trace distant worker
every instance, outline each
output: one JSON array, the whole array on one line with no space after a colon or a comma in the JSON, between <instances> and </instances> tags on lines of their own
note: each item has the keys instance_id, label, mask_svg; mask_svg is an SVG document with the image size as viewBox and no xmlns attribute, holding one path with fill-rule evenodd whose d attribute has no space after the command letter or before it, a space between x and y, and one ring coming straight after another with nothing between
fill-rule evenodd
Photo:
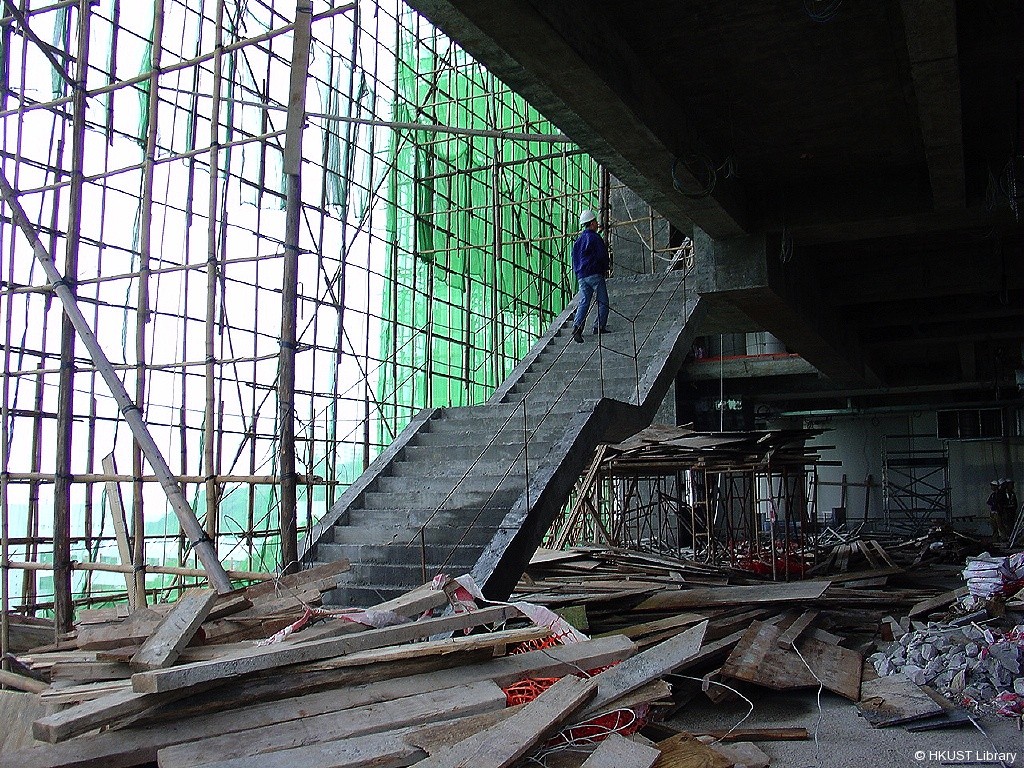
<instances>
[{"instance_id":1,"label":"distant worker","mask_svg":"<svg viewBox=\"0 0 1024 768\"><path fill-rule=\"evenodd\" d=\"M1006 500L1001 481L993 479L990 483L990 494L986 502L990 510L990 519L993 537L997 540L1005 540L1008 534L1004 525L1005 514L1004 509Z\"/></svg>"},{"instance_id":2,"label":"distant worker","mask_svg":"<svg viewBox=\"0 0 1024 768\"><path fill-rule=\"evenodd\" d=\"M1013 479L1002 479L1000 483L1000 500L1001 504L1000 513L1001 523L1003 528L1006 532L1008 538L1012 536L1016 522L1018 513L1018 502Z\"/></svg>"},{"instance_id":3,"label":"distant worker","mask_svg":"<svg viewBox=\"0 0 1024 768\"><path fill-rule=\"evenodd\" d=\"M606 282L610 269L610 261L607 245L599 233L597 217L591 210L584 210L580 216L581 232L574 243L572 251L572 265L579 284L579 303L573 326L572 336L575 342L582 343L586 319L592 300L596 296L597 312L593 328L593 334L608 333L607 323L609 312L609 301Z\"/></svg>"}]
</instances>

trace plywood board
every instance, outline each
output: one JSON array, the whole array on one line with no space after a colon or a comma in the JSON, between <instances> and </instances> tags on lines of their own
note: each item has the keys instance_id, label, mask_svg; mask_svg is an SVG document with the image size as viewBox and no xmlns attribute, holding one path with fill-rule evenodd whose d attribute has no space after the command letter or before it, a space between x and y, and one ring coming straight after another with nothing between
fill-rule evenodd
<instances>
[{"instance_id":1,"label":"plywood board","mask_svg":"<svg viewBox=\"0 0 1024 768\"><path fill-rule=\"evenodd\" d=\"M854 701L859 700L863 659L860 654L848 649L807 638L798 641L799 656L794 650L778 648L778 641L784 631L773 624L755 621L737 644L723 666L721 675L754 683L778 690L822 686Z\"/></svg>"},{"instance_id":2,"label":"plywood board","mask_svg":"<svg viewBox=\"0 0 1024 768\"><path fill-rule=\"evenodd\" d=\"M880 728L921 719L945 712L943 707L918 685L902 674L897 674L878 678L863 682L861 689L862 697L857 706L862 715L873 727Z\"/></svg>"}]
</instances>

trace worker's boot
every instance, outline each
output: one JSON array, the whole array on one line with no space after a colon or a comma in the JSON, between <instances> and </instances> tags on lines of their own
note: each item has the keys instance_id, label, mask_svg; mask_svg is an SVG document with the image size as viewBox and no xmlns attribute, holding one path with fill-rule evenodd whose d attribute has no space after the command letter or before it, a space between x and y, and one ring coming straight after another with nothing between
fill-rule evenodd
<instances>
[{"instance_id":1,"label":"worker's boot","mask_svg":"<svg viewBox=\"0 0 1024 768\"><path fill-rule=\"evenodd\" d=\"M583 343L582 327L574 325L572 332L572 336L573 340L577 343Z\"/></svg>"}]
</instances>

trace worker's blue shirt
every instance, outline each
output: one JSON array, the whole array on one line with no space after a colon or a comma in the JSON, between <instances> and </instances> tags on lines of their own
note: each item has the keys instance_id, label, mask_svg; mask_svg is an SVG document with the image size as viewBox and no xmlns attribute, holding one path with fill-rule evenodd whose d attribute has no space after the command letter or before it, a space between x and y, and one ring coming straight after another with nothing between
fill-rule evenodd
<instances>
[{"instance_id":1,"label":"worker's blue shirt","mask_svg":"<svg viewBox=\"0 0 1024 768\"><path fill-rule=\"evenodd\" d=\"M604 274L608 272L610 267L608 249L602 237L595 231L584 229L575 241L572 251L572 261L573 269L578 279L582 279L595 274Z\"/></svg>"}]
</instances>

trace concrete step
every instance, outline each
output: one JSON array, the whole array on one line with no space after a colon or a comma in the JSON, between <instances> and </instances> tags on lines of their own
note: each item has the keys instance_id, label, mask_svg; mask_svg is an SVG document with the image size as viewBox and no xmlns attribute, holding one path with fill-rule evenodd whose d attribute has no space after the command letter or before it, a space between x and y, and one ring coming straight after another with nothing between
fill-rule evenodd
<instances>
[{"instance_id":1,"label":"concrete step","mask_svg":"<svg viewBox=\"0 0 1024 768\"><path fill-rule=\"evenodd\" d=\"M370 520L359 519L358 523L334 526L331 533L333 541L328 544L353 544L357 545L397 543L402 544L422 539L429 544L440 544L451 543L453 539L451 521L438 521L437 525L432 522L421 528L405 524L388 523L384 524L375 524ZM467 545L483 546L490 541L497 529L497 525L470 524L471 517L466 517L463 525L458 527L459 531L458 541ZM502 519L507 511L502 509Z\"/></svg>"},{"instance_id":2,"label":"concrete step","mask_svg":"<svg viewBox=\"0 0 1024 768\"><path fill-rule=\"evenodd\" d=\"M343 585L338 588L323 594L323 605L337 608L368 607L388 601L399 597L409 590L385 585L360 586L352 585ZM314 565L323 564L315 560Z\"/></svg>"},{"instance_id":3,"label":"concrete step","mask_svg":"<svg viewBox=\"0 0 1024 768\"><path fill-rule=\"evenodd\" d=\"M464 471L440 475L421 475L413 473L394 476L379 477L374 488L375 492L392 494L401 497L411 493L420 494L445 494L454 489L458 494L465 490L472 492L480 490L494 489L507 484L518 477L525 478L525 463L519 462L517 471L493 475L494 468L486 464L478 465L475 471L468 473Z\"/></svg>"},{"instance_id":4,"label":"concrete step","mask_svg":"<svg viewBox=\"0 0 1024 768\"><path fill-rule=\"evenodd\" d=\"M534 412L538 415L544 414L549 406L556 401L562 403L561 413L567 413L572 404L577 407L583 400L599 398L603 396L630 402L636 399L637 384L636 377L632 376L601 380L585 377L573 382L543 380L533 387L514 387L503 401L507 403L518 404L527 399L528 413ZM536 408L530 407L536 403Z\"/></svg>"},{"instance_id":5,"label":"concrete step","mask_svg":"<svg viewBox=\"0 0 1024 768\"><path fill-rule=\"evenodd\" d=\"M495 444L490 446L470 444L454 446L448 446L443 455L445 460L470 462L476 459L484 461L508 461L518 455L523 455L523 444ZM438 455L435 445L425 445L413 444L407 446L404 451L405 460L400 464L417 465L424 463L437 463ZM527 449L532 457L542 457L546 455L552 444L548 442L531 441Z\"/></svg>"},{"instance_id":6,"label":"concrete step","mask_svg":"<svg viewBox=\"0 0 1024 768\"><path fill-rule=\"evenodd\" d=\"M410 460L397 462L390 467L390 477L443 478L459 479L465 474L471 472L475 474L485 471L490 475L500 477L510 473L520 473L524 470L526 453L521 446L516 446L516 450L500 456L495 451L490 451L465 458L454 457L446 453L439 457L436 452L429 456L424 454L421 460L414 461ZM537 468L544 457L535 455L531 449L529 453L531 469Z\"/></svg>"},{"instance_id":7,"label":"concrete step","mask_svg":"<svg viewBox=\"0 0 1024 768\"><path fill-rule=\"evenodd\" d=\"M376 492L366 492L362 498L364 508L387 509L442 508L450 510L511 505L522 493L522 487L504 487L499 490L493 488L474 490L461 489L449 498L447 492L411 492L399 494Z\"/></svg>"},{"instance_id":8,"label":"concrete step","mask_svg":"<svg viewBox=\"0 0 1024 768\"><path fill-rule=\"evenodd\" d=\"M400 540L392 544L323 544L319 557L331 561L347 559L352 563L352 569L357 581L362 580L368 568L373 568L376 573L382 572L382 565L387 569L401 569L411 567L420 570L422 557L426 557L428 568L435 572L445 563L451 563L461 571L471 570L483 549L482 545L453 544L449 543L420 545L419 540L408 543Z\"/></svg>"}]
</instances>

